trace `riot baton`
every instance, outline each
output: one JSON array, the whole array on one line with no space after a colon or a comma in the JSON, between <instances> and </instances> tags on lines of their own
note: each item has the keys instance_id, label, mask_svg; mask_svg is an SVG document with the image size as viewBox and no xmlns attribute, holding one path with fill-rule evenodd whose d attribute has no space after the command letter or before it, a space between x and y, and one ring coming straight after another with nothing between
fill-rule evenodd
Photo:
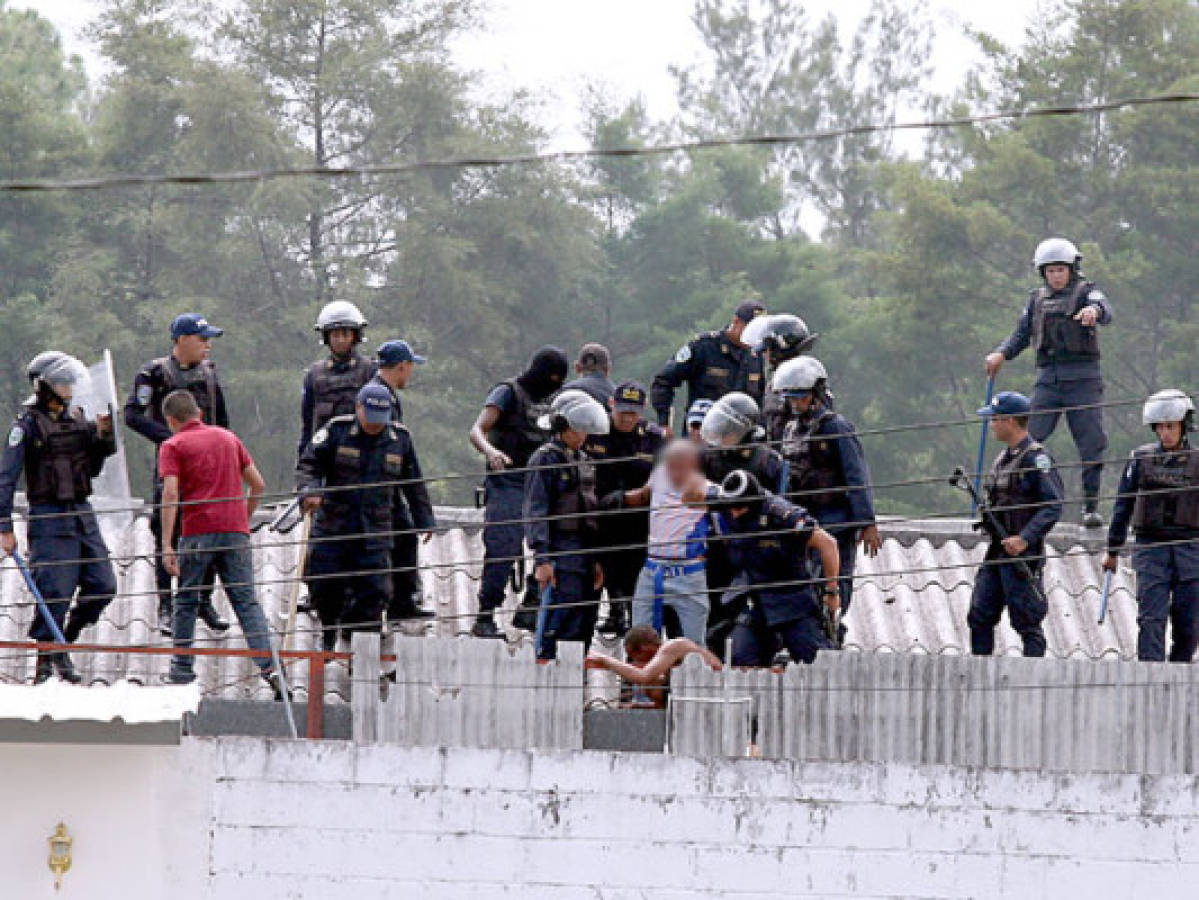
<instances>
[{"instance_id":1,"label":"riot baton","mask_svg":"<svg viewBox=\"0 0 1199 900\"><path fill-rule=\"evenodd\" d=\"M14 549L11 555L27 586L34 598L40 613L47 627L56 643L63 644L67 642L57 622L52 615L48 606L36 584L28 567L18 550Z\"/></svg>"},{"instance_id":2,"label":"riot baton","mask_svg":"<svg viewBox=\"0 0 1199 900\"><path fill-rule=\"evenodd\" d=\"M285 534L290 533L304 518L303 514L293 519L291 518L301 506L302 498L297 495L287 506L282 509L268 525L268 529L274 533Z\"/></svg>"},{"instance_id":3,"label":"riot baton","mask_svg":"<svg viewBox=\"0 0 1199 900\"><path fill-rule=\"evenodd\" d=\"M540 593L540 601L537 615L535 635L535 654L539 660L543 647L547 625L550 606L553 602L553 592L552 587L548 582Z\"/></svg>"},{"instance_id":4,"label":"riot baton","mask_svg":"<svg viewBox=\"0 0 1199 900\"><path fill-rule=\"evenodd\" d=\"M982 516L984 529L1001 543L1009 536L990 507L983 500L979 491L961 467L957 467L949 480L951 486L964 490L970 494L973 506ZM1011 557L1021 573L1029 582L1041 602L1049 605L1027 560L1019 556Z\"/></svg>"},{"instance_id":5,"label":"riot baton","mask_svg":"<svg viewBox=\"0 0 1199 900\"><path fill-rule=\"evenodd\" d=\"M973 484L975 490L972 499L971 516L977 511L978 505L975 498L981 491L981 485L982 473L985 462L985 456L988 433L988 420L983 418ZM990 376L988 379L984 406L989 406L992 402L995 385L995 376Z\"/></svg>"},{"instance_id":6,"label":"riot baton","mask_svg":"<svg viewBox=\"0 0 1199 900\"><path fill-rule=\"evenodd\" d=\"M1102 625L1105 620L1109 606L1110 596L1113 577L1114 573L1110 570L1106 570L1102 590L1101 600L1098 618L1098 624Z\"/></svg>"}]
</instances>

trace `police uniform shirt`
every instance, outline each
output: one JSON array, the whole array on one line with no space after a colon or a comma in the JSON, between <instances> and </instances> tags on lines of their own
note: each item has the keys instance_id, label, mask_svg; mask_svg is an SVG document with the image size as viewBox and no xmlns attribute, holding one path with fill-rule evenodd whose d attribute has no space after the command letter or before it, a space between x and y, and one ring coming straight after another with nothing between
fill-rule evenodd
<instances>
[{"instance_id":1,"label":"police uniform shirt","mask_svg":"<svg viewBox=\"0 0 1199 900\"><path fill-rule=\"evenodd\" d=\"M1164 450L1160 441L1153 445L1146 445L1132 452L1122 474L1108 532L1107 547L1114 552L1125 545L1143 480L1143 458L1150 452L1177 470L1180 480L1185 480L1188 466L1196 464L1193 457L1199 450L1190 446L1189 442L1183 444L1180 449L1172 452ZM1191 526L1162 521L1154 521L1137 530L1137 536L1151 541L1194 538L1199 530ZM1192 484L1189 491L1199 491L1199 485Z\"/></svg>"},{"instance_id":2,"label":"police uniform shirt","mask_svg":"<svg viewBox=\"0 0 1199 900\"><path fill-rule=\"evenodd\" d=\"M688 409L698 399L718 400L727 393L740 390L752 397L761 406L764 397L763 360L748 348L737 345L728 335L726 330L701 334L682 347L673 358L654 378L651 388L651 402L661 425L667 424L676 388L685 382L688 386Z\"/></svg>"},{"instance_id":3,"label":"police uniform shirt","mask_svg":"<svg viewBox=\"0 0 1199 900\"><path fill-rule=\"evenodd\" d=\"M748 584L755 587L756 609L772 627L815 612L815 599L805 551L818 522L803 508L769 493L761 506L735 519L726 512L719 514L719 530L726 535L725 551L732 566L744 575Z\"/></svg>"},{"instance_id":4,"label":"police uniform shirt","mask_svg":"<svg viewBox=\"0 0 1199 900\"><path fill-rule=\"evenodd\" d=\"M300 454L311 438L314 430L326 423L316 420L317 393L314 385L316 370L321 366L327 367L339 375L344 374L352 368L362 366L361 376L356 380L358 388L377 377L377 365L356 349L346 358L338 358L331 355L315 363L306 370L302 386L301 409L301 434L298 449ZM392 391L396 412L395 421L403 421L402 410L398 396ZM335 409L328 417L353 413L355 405L351 402L347 408Z\"/></svg>"},{"instance_id":5,"label":"police uniform shirt","mask_svg":"<svg viewBox=\"0 0 1199 900\"><path fill-rule=\"evenodd\" d=\"M140 370L134 380L131 391L124 408L124 418L126 425L157 445L169 439L172 434L162 415L161 406L165 397L179 386L170 384L163 370L163 360L153 360ZM197 365L210 367L215 396L211 398L213 421L209 421L209 414L201 403L201 410L206 424L229 428L229 420L223 391L219 382L214 364L209 360Z\"/></svg>"},{"instance_id":6,"label":"police uniform shirt","mask_svg":"<svg viewBox=\"0 0 1199 900\"><path fill-rule=\"evenodd\" d=\"M559 514L560 502L564 494L581 490L583 475L580 466L592 464L583 451L574 451L556 438L538 448L529 459L529 470L526 474L523 510L526 540L535 555L537 564L548 562L565 570L584 570L587 560L583 555L548 555L565 550L583 550L587 544L584 523L575 516L563 519Z\"/></svg>"}]
</instances>

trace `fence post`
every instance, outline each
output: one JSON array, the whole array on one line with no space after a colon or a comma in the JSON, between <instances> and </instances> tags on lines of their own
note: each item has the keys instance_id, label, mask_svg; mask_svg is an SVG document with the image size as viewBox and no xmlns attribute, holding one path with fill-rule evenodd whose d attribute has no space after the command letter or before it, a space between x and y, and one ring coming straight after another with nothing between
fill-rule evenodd
<instances>
[{"instance_id":1,"label":"fence post","mask_svg":"<svg viewBox=\"0 0 1199 900\"><path fill-rule=\"evenodd\" d=\"M380 695L381 639L378 633L355 632L352 639L351 685L352 736L355 743L372 743L378 741L378 724L381 701Z\"/></svg>"},{"instance_id":2,"label":"fence post","mask_svg":"<svg viewBox=\"0 0 1199 900\"><path fill-rule=\"evenodd\" d=\"M318 739L323 738L323 724L325 681L325 670L326 658L321 652L312 652L307 658L309 671L308 676L306 714L306 738L311 739Z\"/></svg>"}]
</instances>

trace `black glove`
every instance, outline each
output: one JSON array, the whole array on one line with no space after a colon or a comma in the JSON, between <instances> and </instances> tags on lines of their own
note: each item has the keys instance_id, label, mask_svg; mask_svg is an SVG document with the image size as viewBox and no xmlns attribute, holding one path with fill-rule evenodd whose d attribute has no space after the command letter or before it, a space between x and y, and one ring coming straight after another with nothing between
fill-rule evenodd
<instances>
[{"instance_id":1,"label":"black glove","mask_svg":"<svg viewBox=\"0 0 1199 900\"><path fill-rule=\"evenodd\" d=\"M624 509L625 497L625 492L621 489L607 494L600 500L599 506L600 510L609 511Z\"/></svg>"}]
</instances>

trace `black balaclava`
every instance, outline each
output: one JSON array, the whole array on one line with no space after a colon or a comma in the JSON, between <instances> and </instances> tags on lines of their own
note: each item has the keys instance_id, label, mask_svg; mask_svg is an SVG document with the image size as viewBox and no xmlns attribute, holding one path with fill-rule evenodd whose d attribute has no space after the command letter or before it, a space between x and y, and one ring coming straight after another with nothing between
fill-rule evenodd
<instances>
[{"instance_id":1,"label":"black balaclava","mask_svg":"<svg viewBox=\"0 0 1199 900\"><path fill-rule=\"evenodd\" d=\"M555 346L547 345L536 351L525 371L517 379L525 390L536 400L540 401L550 396L560 389L568 371L569 365L568 358L563 350Z\"/></svg>"}]
</instances>

